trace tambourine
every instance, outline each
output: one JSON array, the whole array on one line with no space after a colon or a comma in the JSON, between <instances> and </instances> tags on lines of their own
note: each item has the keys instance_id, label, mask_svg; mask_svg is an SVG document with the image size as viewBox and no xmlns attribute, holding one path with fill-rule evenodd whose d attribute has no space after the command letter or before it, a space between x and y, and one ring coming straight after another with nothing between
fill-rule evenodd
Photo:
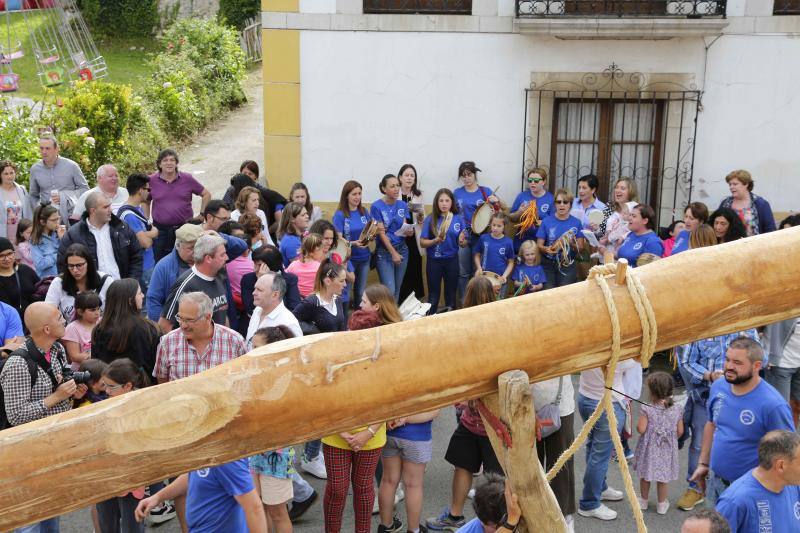
<instances>
[{"instance_id":1,"label":"tambourine","mask_svg":"<svg viewBox=\"0 0 800 533\"><path fill-rule=\"evenodd\" d=\"M598 226L603 222L604 216L602 211L598 210L593 210L588 213L587 218L589 223Z\"/></svg>"},{"instance_id":2,"label":"tambourine","mask_svg":"<svg viewBox=\"0 0 800 533\"><path fill-rule=\"evenodd\" d=\"M441 224L438 230L437 235L443 242L446 237L447 232L452 222L453 216L452 212L448 212L444 216Z\"/></svg>"},{"instance_id":3,"label":"tambourine","mask_svg":"<svg viewBox=\"0 0 800 533\"><path fill-rule=\"evenodd\" d=\"M481 234L490 226L491 219L494 214L494 210L491 204L487 202L485 202L476 209L472 216L471 223L472 232L477 235Z\"/></svg>"},{"instance_id":4,"label":"tambourine","mask_svg":"<svg viewBox=\"0 0 800 533\"><path fill-rule=\"evenodd\" d=\"M375 236L377 232L377 223L373 219L369 219L365 225L360 235L358 240L364 243L371 241Z\"/></svg>"},{"instance_id":5,"label":"tambourine","mask_svg":"<svg viewBox=\"0 0 800 533\"><path fill-rule=\"evenodd\" d=\"M347 240L343 238L337 239L337 244L331 251L332 254L338 254L342 260L342 264L345 264L351 255L351 245Z\"/></svg>"}]
</instances>

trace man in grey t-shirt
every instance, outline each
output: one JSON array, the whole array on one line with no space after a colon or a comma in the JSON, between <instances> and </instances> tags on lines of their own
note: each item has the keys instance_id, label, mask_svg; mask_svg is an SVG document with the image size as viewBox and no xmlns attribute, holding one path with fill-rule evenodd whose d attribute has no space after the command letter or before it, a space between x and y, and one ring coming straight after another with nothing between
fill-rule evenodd
<instances>
[{"instance_id":1,"label":"man in grey t-shirt","mask_svg":"<svg viewBox=\"0 0 800 533\"><path fill-rule=\"evenodd\" d=\"M79 166L72 160L59 156L59 147L55 136L48 135L39 139L39 148L42 159L30 167L30 200L33 211L41 203L52 203L58 206L62 221L65 225L70 217L79 197L89 189L87 182Z\"/></svg>"}]
</instances>

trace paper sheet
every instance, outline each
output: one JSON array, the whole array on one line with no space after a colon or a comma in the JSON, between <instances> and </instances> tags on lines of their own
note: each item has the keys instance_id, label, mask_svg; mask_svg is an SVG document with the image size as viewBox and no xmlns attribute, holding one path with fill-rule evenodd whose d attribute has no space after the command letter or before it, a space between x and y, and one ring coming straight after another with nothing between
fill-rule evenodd
<instances>
[{"instance_id":1,"label":"paper sheet","mask_svg":"<svg viewBox=\"0 0 800 533\"><path fill-rule=\"evenodd\" d=\"M583 235L592 247L599 247L599 242L596 237L594 233L590 230L585 230L585 229L581 231Z\"/></svg>"}]
</instances>

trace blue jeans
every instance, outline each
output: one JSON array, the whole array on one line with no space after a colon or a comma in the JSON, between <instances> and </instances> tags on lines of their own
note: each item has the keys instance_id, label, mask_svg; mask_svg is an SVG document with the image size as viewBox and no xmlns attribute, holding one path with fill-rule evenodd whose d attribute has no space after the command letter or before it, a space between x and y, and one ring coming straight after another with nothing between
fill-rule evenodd
<instances>
[{"instance_id":1,"label":"blue jeans","mask_svg":"<svg viewBox=\"0 0 800 533\"><path fill-rule=\"evenodd\" d=\"M306 443L304 449L304 457L307 461L311 461L315 459L320 453L322 444L321 440L317 439Z\"/></svg>"},{"instance_id":2,"label":"blue jeans","mask_svg":"<svg viewBox=\"0 0 800 533\"><path fill-rule=\"evenodd\" d=\"M426 271L428 287L428 300L431 305L429 313L431 316L437 312L440 299L440 293L442 281L444 281L445 304L453 311L456 306L456 293L459 280L459 261L457 255L450 258L435 258L428 255L426 265Z\"/></svg>"},{"instance_id":3,"label":"blue jeans","mask_svg":"<svg viewBox=\"0 0 800 533\"><path fill-rule=\"evenodd\" d=\"M370 258L368 257L360 262L352 261L351 260L354 270L355 279L353 285L353 294L350 306L357 310L360 307L362 296L366 287L369 270Z\"/></svg>"},{"instance_id":4,"label":"blue jeans","mask_svg":"<svg viewBox=\"0 0 800 533\"><path fill-rule=\"evenodd\" d=\"M601 493L607 488L606 476L613 447L607 416L603 413L590 433L586 443L586 469L583 480L584 484L582 496L579 503L579 508L586 511L598 508L601 504ZM578 408L584 423L591 415L600 402L579 394L578 399ZM617 421L617 428L615 429L618 434L622 431L625 419L625 410L616 400L613 404Z\"/></svg>"},{"instance_id":5,"label":"blue jeans","mask_svg":"<svg viewBox=\"0 0 800 533\"><path fill-rule=\"evenodd\" d=\"M393 295L396 301L399 299L400 290L403 278L407 267L409 254L408 248L404 240L394 246L396 252L401 255L402 259L400 263L395 264L390 253L386 248L381 247L376 249L377 259L377 271L381 283L386 286Z\"/></svg>"},{"instance_id":6,"label":"blue jeans","mask_svg":"<svg viewBox=\"0 0 800 533\"><path fill-rule=\"evenodd\" d=\"M705 504L707 508L714 509L717 501L724 491L728 488L717 475L712 472L710 472L708 476L705 497Z\"/></svg>"},{"instance_id":7,"label":"blue jeans","mask_svg":"<svg viewBox=\"0 0 800 533\"><path fill-rule=\"evenodd\" d=\"M312 496L314 490L311 486L300 474L295 471L290 477L291 477L293 489L293 497L292 501L296 503L300 503L305 501Z\"/></svg>"},{"instance_id":8,"label":"blue jeans","mask_svg":"<svg viewBox=\"0 0 800 533\"><path fill-rule=\"evenodd\" d=\"M542 265L546 278L544 289L551 289L571 284L577 282L577 263L573 262L570 266L559 269L556 261L543 257L542 260Z\"/></svg>"},{"instance_id":9,"label":"blue jeans","mask_svg":"<svg viewBox=\"0 0 800 533\"><path fill-rule=\"evenodd\" d=\"M14 533L59 533L59 517L55 517L43 521L16 529Z\"/></svg>"},{"instance_id":10,"label":"blue jeans","mask_svg":"<svg viewBox=\"0 0 800 533\"><path fill-rule=\"evenodd\" d=\"M97 503L96 505L98 516L98 520L101 525L104 533L144 533L145 529L144 523L137 522L134 512L140 500L136 498L131 494L121 497L117 497Z\"/></svg>"},{"instance_id":11,"label":"blue jeans","mask_svg":"<svg viewBox=\"0 0 800 533\"><path fill-rule=\"evenodd\" d=\"M688 470L687 481L690 479L697 467L700 455L705 425L708 420L706 405L695 400L690 393L687 396L687 402L684 409L684 418L685 428L691 427L691 437L688 455ZM696 482L689 482L689 487L700 492Z\"/></svg>"},{"instance_id":12,"label":"blue jeans","mask_svg":"<svg viewBox=\"0 0 800 533\"><path fill-rule=\"evenodd\" d=\"M459 303L463 302L468 282L473 277L475 270L473 255L473 242L471 238L467 247L459 248L458 255L459 274L458 285Z\"/></svg>"}]
</instances>

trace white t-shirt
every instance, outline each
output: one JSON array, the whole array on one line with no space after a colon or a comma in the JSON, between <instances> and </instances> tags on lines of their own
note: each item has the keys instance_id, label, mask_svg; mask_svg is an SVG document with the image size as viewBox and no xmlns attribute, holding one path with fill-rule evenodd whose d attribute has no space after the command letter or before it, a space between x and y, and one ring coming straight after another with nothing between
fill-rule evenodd
<instances>
[{"instance_id":1,"label":"white t-shirt","mask_svg":"<svg viewBox=\"0 0 800 533\"><path fill-rule=\"evenodd\" d=\"M580 372L579 393L585 397L597 401L601 400L605 391L605 377L602 368L596 368ZM617 391L627 394L623 380L623 374L639 364L630 359L617 363L612 387ZM614 401L624 404L626 400L623 395L613 392Z\"/></svg>"},{"instance_id":2,"label":"white t-shirt","mask_svg":"<svg viewBox=\"0 0 800 533\"><path fill-rule=\"evenodd\" d=\"M782 357L780 361L780 366L783 368L800 368L800 327L798 327L799 322L795 324L794 330L792 334L789 338L784 348Z\"/></svg>"},{"instance_id":3,"label":"white t-shirt","mask_svg":"<svg viewBox=\"0 0 800 533\"><path fill-rule=\"evenodd\" d=\"M561 398L559 405L559 413L561 417L567 416L575 412L574 390L571 375L559 377L531 384L535 409L539 409L547 404L554 403L558 395L559 379L562 383Z\"/></svg>"}]
</instances>

